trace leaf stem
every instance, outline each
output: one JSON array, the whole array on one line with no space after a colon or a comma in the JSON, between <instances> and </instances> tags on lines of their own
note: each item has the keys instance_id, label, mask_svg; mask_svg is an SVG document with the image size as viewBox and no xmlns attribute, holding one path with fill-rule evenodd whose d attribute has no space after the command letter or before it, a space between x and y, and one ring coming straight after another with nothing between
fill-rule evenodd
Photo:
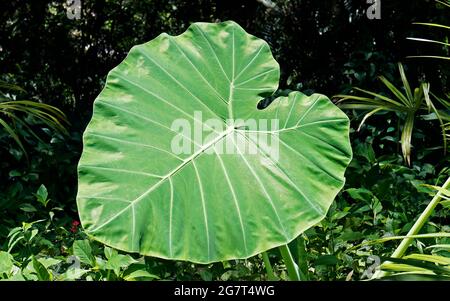
<instances>
[{"instance_id":1,"label":"leaf stem","mask_svg":"<svg viewBox=\"0 0 450 301\"><path fill-rule=\"evenodd\" d=\"M301 234L297 239L297 247L298 257L297 262L301 279L308 281L309 279L307 255L305 240Z\"/></svg>"},{"instance_id":2,"label":"leaf stem","mask_svg":"<svg viewBox=\"0 0 450 301\"><path fill-rule=\"evenodd\" d=\"M403 239L391 256L393 258L401 258L405 253L407 249L411 244L415 238L408 237L410 236L417 235L426 222L433 212L437 205L440 201L442 197L442 190L439 190L425 209L414 224L406 236L409 236ZM372 277L371 279L380 278L389 274L384 271L378 270ZM444 189L448 189L450 186L450 176L446 181L442 187Z\"/></svg>"},{"instance_id":3,"label":"leaf stem","mask_svg":"<svg viewBox=\"0 0 450 301\"><path fill-rule=\"evenodd\" d=\"M279 247L280 252L282 256L287 269L290 280L297 281L301 281L300 276L299 269L295 262L289 249L288 245L283 245Z\"/></svg>"},{"instance_id":4,"label":"leaf stem","mask_svg":"<svg viewBox=\"0 0 450 301\"><path fill-rule=\"evenodd\" d=\"M268 256L267 252L263 252L262 255L262 259L263 257L264 264L267 274L268 278L270 281L277 280L274 273L273 269Z\"/></svg>"}]
</instances>

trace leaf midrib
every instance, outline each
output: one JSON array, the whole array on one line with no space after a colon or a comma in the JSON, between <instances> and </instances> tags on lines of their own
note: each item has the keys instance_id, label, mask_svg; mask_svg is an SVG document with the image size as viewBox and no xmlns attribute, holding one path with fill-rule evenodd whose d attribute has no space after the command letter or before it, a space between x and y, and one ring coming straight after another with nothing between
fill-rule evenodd
<instances>
[{"instance_id":1,"label":"leaf midrib","mask_svg":"<svg viewBox=\"0 0 450 301\"><path fill-rule=\"evenodd\" d=\"M169 237L169 252L173 255L172 242L172 234L173 194L174 190L172 177L189 163L193 164L200 189L207 241L208 255L210 259L210 244L208 222L205 199L199 173L194 160L205 151L230 134L238 130L234 125L233 102L233 94L236 87L234 86L235 76L235 43L234 28L232 28L232 78L229 82L229 92L227 106L228 114L228 118L231 122L226 130L222 132L218 132L213 129L219 135L211 141L199 147L199 149L172 170L138 197L133 200L125 207L101 225L90 231L91 232L97 231L114 220L130 208L132 216L132 234L131 241L134 246L136 228L135 213L134 205L138 203L168 180L170 185L170 190ZM185 86L176 79L170 72L160 65L143 51L142 54L165 73L179 86L188 92L194 99L205 107L224 122L211 108ZM243 159L257 181L266 195L277 217L285 236L287 236L286 230L277 211L276 206L253 168L238 149L239 156ZM239 216L245 249L247 249L246 238L239 206L239 202L233 188L220 156L214 149L217 156L218 156L234 198L235 205ZM217 95L223 101L225 100L203 75L179 46L174 39L171 39L180 53L191 66ZM318 99L314 103L297 122L294 127L286 128L286 124L290 118L295 102L292 104L286 123L281 131L294 130L300 128L299 124L316 104ZM148 93L152 94L165 103L171 105L168 101L163 99L159 96L136 83L126 79L122 78L144 90ZM243 70L241 70L236 78L240 76L262 51L263 47L262 45L256 54ZM203 34L202 30L199 28L220 66L223 72L223 67L218 59L217 55L208 40ZM180 111L196 121L195 117L175 106ZM233 136L233 143L236 145ZM274 133L274 131L269 132Z\"/></svg>"},{"instance_id":2,"label":"leaf midrib","mask_svg":"<svg viewBox=\"0 0 450 301\"><path fill-rule=\"evenodd\" d=\"M164 176L156 183L138 197L131 201L130 201L128 205L105 222L99 226L89 232L93 232L97 231L105 226L115 219L131 207L143 199L152 192L156 189L168 179L169 179L175 174L188 164L190 163L202 153L234 131L234 127L230 126L228 129L206 144L201 147L193 154L189 157L183 160L184 161L175 168L176 169L171 170L168 174Z\"/></svg>"}]
</instances>

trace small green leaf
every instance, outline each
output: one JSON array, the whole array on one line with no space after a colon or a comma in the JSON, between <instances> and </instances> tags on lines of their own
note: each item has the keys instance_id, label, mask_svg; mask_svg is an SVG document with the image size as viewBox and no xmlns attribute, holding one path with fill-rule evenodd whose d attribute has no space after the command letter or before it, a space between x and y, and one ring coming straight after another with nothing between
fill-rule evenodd
<instances>
[{"instance_id":1,"label":"small green leaf","mask_svg":"<svg viewBox=\"0 0 450 301\"><path fill-rule=\"evenodd\" d=\"M22 228L25 233L27 231L32 227L33 223L22 222Z\"/></svg>"},{"instance_id":2,"label":"small green leaf","mask_svg":"<svg viewBox=\"0 0 450 301\"><path fill-rule=\"evenodd\" d=\"M338 211L340 212L335 212L337 213L333 214L332 219L333 221L338 220L343 218L349 214L349 212L342 211Z\"/></svg>"},{"instance_id":3,"label":"small green leaf","mask_svg":"<svg viewBox=\"0 0 450 301\"><path fill-rule=\"evenodd\" d=\"M202 280L207 281L212 281L212 273L206 270L203 269L199 271L200 277L201 275Z\"/></svg>"},{"instance_id":4,"label":"small green leaf","mask_svg":"<svg viewBox=\"0 0 450 301\"><path fill-rule=\"evenodd\" d=\"M117 254L118 254L117 250L114 249L107 246L105 246L104 249L104 253L106 258L109 259L113 256Z\"/></svg>"},{"instance_id":5,"label":"small green leaf","mask_svg":"<svg viewBox=\"0 0 450 301\"><path fill-rule=\"evenodd\" d=\"M30 232L27 233L31 233L29 235L28 241L31 242L35 236L39 233L39 230L38 229L34 229Z\"/></svg>"},{"instance_id":6,"label":"small green leaf","mask_svg":"<svg viewBox=\"0 0 450 301\"><path fill-rule=\"evenodd\" d=\"M353 241L361 239L364 237L363 233L359 232L355 232L350 229L345 229L338 238L339 239L343 241Z\"/></svg>"},{"instance_id":7,"label":"small green leaf","mask_svg":"<svg viewBox=\"0 0 450 301\"><path fill-rule=\"evenodd\" d=\"M25 203L20 206L20 210L21 210L28 213L37 212L37 209L32 205L28 203Z\"/></svg>"},{"instance_id":8,"label":"small green leaf","mask_svg":"<svg viewBox=\"0 0 450 301\"><path fill-rule=\"evenodd\" d=\"M132 258L132 257L128 255L124 255L116 253L112 253L105 266L106 270L107 269L113 270L116 275L120 277L120 269L122 268L126 268L132 264L138 262Z\"/></svg>"},{"instance_id":9,"label":"small green leaf","mask_svg":"<svg viewBox=\"0 0 450 301\"><path fill-rule=\"evenodd\" d=\"M38 202L45 206L46 207L50 199L48 199L48 192L45 186L42 184L37 191L35 195Z\"/></svg>"},{"instance_id":10,"label":"small green leaf","mask_svg":"<svg viewBox=\"0 0 450 301\"><path fill-rule=\"evenodd\" d=\"M440 204L444 207L448 209L450 209L450 200L443 200L445 201L441 201Z\"/></svg>"},{"instance_id":11,"label":"small green leaf","mask_svg":"<svg viewBox=\"0 0 450 301\"><path fill-rule=\"evenodd\" d=\"M355 200L362 201L369 203L371 203L374 197L373 193L369 190L362 188L351 188L344 191L347 192L351 198Z\"/></svg>"},{"instance_id":12,"label":"small green leaf","mask_svg":"<svg viewBox=\"0 0 450 301\"><path fill-rule=\"evenodd\" d=\"M23 174L19 171L17 170L13 170L9 172L9 176L12 177L17 177L22 175Z\"/></svg>"},{"instance_id":13,"label":"small green leaf","mask_svg":"<svg viewBox=\"0 0 450 301\"><path fill-rule=\"evenodd\" d=\"M8 278L8 280L13 281L26 281L26 280L22 274L20 270L18 270L18 271L14 273L11 277Z\"/></svg>"},{"instance_id":14,"label":"small green leaf","mask_svg":"<svg viewBox=\"0 0 450 301\"><path fill-rule=\"evenodd\" d=\"M52 276L51 274L43 264L33 256L32 261L32 263L35 273L40 281L48 281L52 280Z\"/></svg>"},{"instance_id":15,"label":"small green leaf","mask_svg":"<svg viewBox=\"0 0 450 301\"><path fill-rule=\"evenodd\" d=\"M146 270L146 266L143 264L131 264L123 273L123 279L127 281L146 280L159 279L159 277L150 273Z\"/></svg>"},{"instance_id":16,"label":"small green leaf","mask_svg":"<svg viewBox=\"0 0 450 301\"><path fill-rule=\"evenodd\" d=\"M13 259L12 255L7 252L1 251L0 252L0 279L4 273L5 274L8 276L12 271L14 265L13 263Z\"/></svg>"},{"instance_id":17,"label":"small green leaf","mask_svg":"<svg viewBox=\"0 0 450 301\"><path fill-rule=\"evenodd\" d=\"M81 278L82 276L88 272L90 271L78 268L69 268L66 272L61 275L60 276L59 278L63 280L77 280Z\"/></svg>"},{"instance_id":18,"label":"small green leaf","mask_svg":"<svg viewBox=\"0 0 450 301\"><path fill-rule=\"evenodd\" d=\"M40 258L38 259L40 263L41 263L45 266L44 267L48 269L48 268L58 264L61 263L61 260L59 259L48 257L50 258Z\"/></svg>"},{"instance_id":19,"label":"small green leaf","mask_svg":"<svg viewBox=\"0 0 450 301\"><path fill-rule=\"evenodd\" d=\"M92 249L88 240L78 240L74 242L73 247L73 255L77 256L82 263L89 265L93 268L96 264L96 262L95 258L92 253Z\"/></svg>"},{"instance_id":20,"label":"small green leaf","mask_svg":"<svg viewBox=\"0 0 450 301\"><path fill-rule=\"evenodd\" d=\"M336 256L332 255L323 255L319 257L315 260L315 265L327 265L325 266L331 265L335 265L339 263L339 261Z\"/></svg>"}]
</instances>

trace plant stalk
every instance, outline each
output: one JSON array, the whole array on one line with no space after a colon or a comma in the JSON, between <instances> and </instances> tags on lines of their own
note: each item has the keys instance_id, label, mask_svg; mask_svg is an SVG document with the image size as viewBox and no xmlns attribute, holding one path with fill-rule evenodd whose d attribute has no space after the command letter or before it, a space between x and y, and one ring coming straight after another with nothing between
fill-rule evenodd
<instances>
[{"instance_id":1,"label":"plant stalk","mask_svg":"<svg viewBox=\"0 0 450 301\"><path fill-rule=\"evenodd\" d=\"M272 281L277 280L273 271L273 269L268 256L267 252L263 252L262 255L262 256L264 263L268 278L268 280Z\"/></svg>"},{"instance_id":2,"label":"plant stalk","mask_svg":"<svg viewBox=\"0 0 450 301\"><path fill-rule=\"evenodd\" d=\"M299 271L301 279L308 281L309 279L308 264L307 257L307 253L306 249L305 240L301 234L297 239L297 249L298 255L297 264L299 268Z\"/></svg>"},{"instance_id":3,"label":"plant stalk","mask_svg":"<svg viewBox=\"0 0 450 301\"><path fill-rule=\"evenodd\" d=\"M433 212L437 205L440 201L442 197L442 191L438 191L425 209L414 224L406 236L411 236L419 234L419 232ZM413 242L414 238L407 237L409 238L404 238L396 249L391 256L393 258L401 258L405 253L407 249L411 244ZM387 275L388 273L384 271L379 270L372 276L371 280L372 279L380 278ZM446 181L442 187L444 189L448 189L450 186L450 176Z\"/></svg>"},{"instance_id":4,"label":"plant stalk","mask_svg":"<svg viewBox=\"0 0 450 301\"><path fill-rule=\"evenodd\" d=\"M288 246L289 245L283 245L279 247L280 252L282 256L287 269L289 278L294 281L299 281L301 280L300 276L299 269L293 258Z\"/></svg>"}]
</instances>

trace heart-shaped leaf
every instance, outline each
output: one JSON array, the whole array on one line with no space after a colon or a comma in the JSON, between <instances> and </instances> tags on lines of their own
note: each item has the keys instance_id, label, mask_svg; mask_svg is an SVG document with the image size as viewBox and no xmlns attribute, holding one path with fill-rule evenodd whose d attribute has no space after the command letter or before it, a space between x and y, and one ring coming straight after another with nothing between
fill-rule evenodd
<instances>
[{"instance_id":1,"label":"heart-shaped leaf","mask_svg":"<svg viewBox=\"0 0 450 301\"><path fill-rule=\"evenodd\" d=\"M309 97L296 91L278 98L264 110L257 110L258 101L271 94L278 88L279 68L266 42L247 33L233 21L218 24L195 23L184 33L175 37L164 34L147 43L133 47L124 61L109 73L105 87L95 102L93 117L84 134L84 149L79 165L79 188L77 200L81 222L87 233L95 239L120 250L164 258L185 260L202 263L248 257L279 245L285 244L322 219L344 182L344 172L351 158L348 117L324 96L316 94Z\"/></svg>"}]
</instances>

